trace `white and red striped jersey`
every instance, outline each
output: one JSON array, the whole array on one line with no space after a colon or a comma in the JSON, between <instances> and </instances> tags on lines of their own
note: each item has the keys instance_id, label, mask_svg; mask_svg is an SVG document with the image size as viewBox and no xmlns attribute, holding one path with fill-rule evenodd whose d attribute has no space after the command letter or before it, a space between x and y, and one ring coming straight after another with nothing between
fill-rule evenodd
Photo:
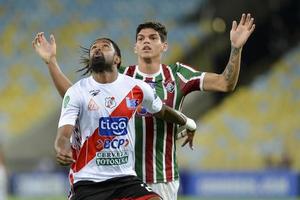
<instances>
[{"instance_id":1,"label":"white and red striped jersey","mask_svg":"<svg viewBox=\"0 0 300 200\"><path fill-rule=\"evenodd\" d=\"M159 112L162 106L162 102L156 95L151 87L143 81L134 79L126 75L118 74L118 78L114 82L106 84L101 84L95 81L92 76L81 80L68 89L63 100L61 115L59 122L59 127L66 125L75 125L77 120L81 131L74 131L71 140L72 142L73 156L76 161L71 167L70 174L70 181L72 184L82 180L98 182L104 181L111 178L137 174L134 169L135 157L135 120L134 115L138 107L141 106L146 107L148 112L153 113Z\"/></svg>"}]
</instances>

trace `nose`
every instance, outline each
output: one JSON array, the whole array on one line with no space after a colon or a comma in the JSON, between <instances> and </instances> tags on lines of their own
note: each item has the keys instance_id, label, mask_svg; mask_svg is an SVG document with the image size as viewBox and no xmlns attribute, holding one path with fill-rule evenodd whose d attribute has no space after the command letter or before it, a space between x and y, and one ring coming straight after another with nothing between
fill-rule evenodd
<instances>
[{"instance_id":1,"label":"nose","mask_svg":"<svg viewBox=\"0 0 300 200\"><path fill-rule=\"evenodd\" d=\"M147 37L146 36L143 42L144 44L147 43L149 44L150 43L150 39Z\"/></svg>"}]
</instances>

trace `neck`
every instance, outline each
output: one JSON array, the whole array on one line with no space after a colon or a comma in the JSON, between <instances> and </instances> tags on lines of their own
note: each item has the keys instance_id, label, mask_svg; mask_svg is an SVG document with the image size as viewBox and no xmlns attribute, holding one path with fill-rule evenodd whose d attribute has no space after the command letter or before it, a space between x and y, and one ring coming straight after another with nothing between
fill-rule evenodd
<instances>
[{"instance_id":1,"label":"neck","mask_svg":"<svg viewBox=\"0 0 300 200\"><path fill-rule=\"evenodd\" d=\"M152 74L157 73L160 69L161 60L160 58L156 59L146 58L138 58L138 66L140 71L146 74Z\"/></svg>"},{"instance_id":2,"label":"neck","mask_svg":"<svg viewBox=\"0 0 300 200\"><path fill-rule=\"evenodd\" d=\"M92 76L96 82L97 81L99 83L103 84L110 83L114 82L117 78L118 77L118 73L117 69L113 69L113 71L105 71L96 73L94 72L93 71Z\"/></svg>"}]
</instances>

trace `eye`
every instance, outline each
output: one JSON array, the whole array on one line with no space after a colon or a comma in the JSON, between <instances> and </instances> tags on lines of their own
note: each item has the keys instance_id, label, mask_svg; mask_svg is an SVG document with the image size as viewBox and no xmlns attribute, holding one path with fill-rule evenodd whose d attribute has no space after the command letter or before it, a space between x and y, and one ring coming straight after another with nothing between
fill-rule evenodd
<instances>
[{"instance_id":1,"label":"eye","mask_svg":"<svg viewBox=\"0 0 300 200\"><path fill-rule=\"evenodd\" d=\"M157 36L153 36L149 39L156 40L159 38Z\"/></svg>"},{"instance_id":2,"label":"eye","mask_svg":"<svg viewBox=\"0 0 300 200\"><path fill-rule=\"evenodd\" d=\"M139 37L138 36L137 41L142 41L143 39L143 37Z\"/></svg>"}]
</instances>

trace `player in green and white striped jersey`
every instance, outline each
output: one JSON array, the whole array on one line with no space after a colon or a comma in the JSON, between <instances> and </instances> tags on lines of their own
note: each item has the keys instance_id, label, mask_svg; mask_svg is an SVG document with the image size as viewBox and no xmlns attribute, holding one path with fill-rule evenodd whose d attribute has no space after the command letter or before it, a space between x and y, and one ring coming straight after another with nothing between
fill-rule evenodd
<instances>
[{"instance_id":1,"label":"player in green and white striped jersey","mask_svg":"<svg viewBox=\"0 0 300 200\"><path fill-rule=\"evenodd\" d=\"M239 23L233 21L230 33L231 47L231 52L228 63L222 74L196 71L189 67L180 63L173 64L169 65L161 64L161 59L163 52L167 50L167 33L166 29L162 24L155 22L147 22L138 26L136 32L136 40L135 51L138 56L138 64L125 68L121 67L119 71L135 78L143 80L150 84L164 103L173 108L180 110L184 97L191 92L197 90L226 92L233 91L237 83L240 67L240 63L242 48L255 28L254 21L250 14L243 14ZM136 171L138 176L145 182L152 187L154 191L161 195L163 199L172 200L177 199L177 193L179 186L179 180L178 167L176 159L176 129L175 125L156 119L143 108L139 108L136 119ZM42 33L39 35L41 44L36 50L38 54L42 57L47 64L50 71L51 76L58 91L63 96L65 92L72 84L61 71L56 61L56 47L54 37L50 35L50 42L49 44ZM188 143L192 148L193 134L189 134L184 144Z\"/></svg>"}]
</instances>

